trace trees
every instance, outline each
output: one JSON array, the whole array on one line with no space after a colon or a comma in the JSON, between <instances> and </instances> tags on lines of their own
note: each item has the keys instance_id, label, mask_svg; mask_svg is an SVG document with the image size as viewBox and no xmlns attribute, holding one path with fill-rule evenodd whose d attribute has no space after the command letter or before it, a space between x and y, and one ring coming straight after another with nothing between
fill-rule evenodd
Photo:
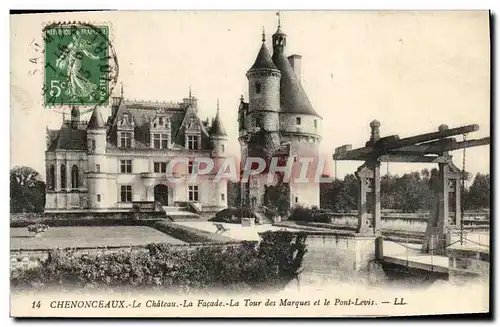
<instances>
[{"instance_id":1,"label":"trees","mask_svg":"<svg viewBox=\"0 0 500 327\"><path fill-rule=\"evenodd\" d=\"M490 208L490 193L491 195L490 174L485 174L477 173L474 179L473 183L470 187L465 193L464 204L464 209L471 210L475 210L479 209Z\"/></svg>"},{"instance_id":2,"label":"trees","mask_svg":"<svg viewBox=\"0 0 500 327\"><path fill-rule=\"evenodd\" d=\"M438 169L429 170L424 168L421 172L417 171L400 176L396 175L385 175L381 177L381 205L383 209L392 209L397 211L410 212L415 212L421 210L427 211L432 209L432 204L440 188L439 173ZM321 208L331 210L337 212L344 212L357 209L357 203L359 191L359 183L355 176L351 174L346 176L343 180L337 179L330 183L325 183L321 184L320 195ZM469 210L474 210L488 208L490 207L490 174L479 174L475 176L474 181L470 188L465 190L464 199L464 209ZM465 176L470 176L470 173L466 173Z\"/></svg>"},{"instance_id":3,"label":"trees","mask_svg":"<svg viewBox=\"0 0 500 327\"><path fill-rule=\"evenodd\" d=\"M39 173L30 167L20 166L16 166L10 170L10 212L43 212L45 204L45 182L42 181Z\"/></svg>"}]
</instances>

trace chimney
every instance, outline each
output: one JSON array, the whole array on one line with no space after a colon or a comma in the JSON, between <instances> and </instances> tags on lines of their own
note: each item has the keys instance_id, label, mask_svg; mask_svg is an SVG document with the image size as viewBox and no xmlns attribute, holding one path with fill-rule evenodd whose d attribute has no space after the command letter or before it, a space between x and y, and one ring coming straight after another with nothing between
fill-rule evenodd
<instances>
[{"instance_id":1,"label":"chimney","mask_svg":"<svg viewBox=\"0 0 500 327\"><path fill-rule=\"evenodd\" d=\"M299 82L301 81L301 60L302 56L297 54L294 54L290 56L289 55L288 59L291 66L292 67Z\"/></svg>"}]
</instances>

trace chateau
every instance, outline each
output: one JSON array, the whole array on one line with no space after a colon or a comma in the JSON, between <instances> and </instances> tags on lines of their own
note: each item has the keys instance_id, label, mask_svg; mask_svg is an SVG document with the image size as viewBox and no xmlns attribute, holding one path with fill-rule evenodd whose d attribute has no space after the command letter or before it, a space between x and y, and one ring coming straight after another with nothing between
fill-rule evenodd
<instances>
[{"instance_id":1,"label":"chateau","mask_svg":"<svg viewBox=\"0 0 500 327\"><path fill-rule=\"evenodd\" d=\"M227 136L219 115L219 107L211 124L207 121L201 121L198 115L197 99L190 94L180 102L129 101L123 98L123 87L120 97L112 97L111 114L105 122L98 107L94 109L88 122L80 120L80 111L73 107L70 120L65 120L59 130L47 130L46 169L47 173L46 212L94 212L98 211L111 212L130 211L133 207L133 202L158 202L165 207L190 202L201 211L213 212L227 207L227 181L223 180L213 184L213 175L209 174L199 177L198 181L191 183L173 183L168 180L166 172L168 162L175 158L188 158L186 164L178 164L174 174L180 178L190 173L193 168L192 161L198 157L211 158L215 161L224 159Z\"/></svg>"},{"instance_id":2,"label":"chateau","mask_svg":"<svg viewBox=\"0 0 500 327\"><path fill-rule=\"evenodd\" d=\"M265 33L263 32L261 46L254 63L246 74L249 90L249 99L246 103L242 95L238 115L242 165L248 157L258 157L265 158L268 163L270 158L282 156L293 157L294 161L293 176L299 176L300 169L297 158L304 157L313 159L311 172L318 163L319 147L321 139L321 125L322 119L314 110L301 84L301 56L296 54L286 57L285 52L287 37L278 20L278 27L272 38L273 55L269 53L265 43ZM319 206L319 184L312 178L308 178L309 182L301 183L288 182L288 191L289 202L291 207L298 204L308 206ZM270 186L267 182L267 173L260 176L250 176L248 183L242 183L241 196L241 203L255 207L265 205L265 188Z\"/></svg>"}]
</instances>

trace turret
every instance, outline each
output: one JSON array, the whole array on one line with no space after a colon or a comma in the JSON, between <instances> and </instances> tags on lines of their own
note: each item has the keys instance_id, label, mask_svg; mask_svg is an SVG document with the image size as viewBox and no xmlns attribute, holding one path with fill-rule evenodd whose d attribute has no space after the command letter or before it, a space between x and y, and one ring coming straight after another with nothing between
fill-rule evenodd
<instances>
[{"instance_id":1,"label":"turret","mask_svg":"<svg viewBox=\"0 0 500 327\"><path fill-rule=\"evenodd\" d=\"M222 123L220 116L219 99L217 99L217 112L215 118L212 123L212 126L210 130L210 137L212 144L213 148L212 155L214 157L226 157L227 137L227 133Z\"/></svg>"},{"instance_id":2,"label":"turret","mask_svg":"<svg viewBox=\"0 0 500 327\"><path fill-rule=\"evenodd\" d=\"M71 113L71 128L74 129L78 129L80 121L80 111L74 106L72 106Z\"/></svg>"},{"instance_id":3,"label":"turret","mask_svg":"<svg viewBox=\"0 0 500 327\"><path fill-rule=\"evenodd\" d=\"M87 170L88 186L88 204L89 208L99 208L103 207L106 200L108 201L112 199L104 199L106 188L106 146L107 142L106 137L106 127L98 106L93 111L87 127L88 164Z\"/></svg>"},{"instance_id":4,"label":"turret","mask_svg":"<svg viewBox=\"0 0 500 327\"><path fill-rule=\"evenodd\" d=\"M278 114L280 107L280 82L281 74L279 70L273 62L270 54L265 44L265 34L263 31L262 38L262 44L253 66L248 70L247 75L249 86L249 99L248 114L245 125L249 132L256 131L278 132L279 128L279 123Z\"/></svg>"}]
</instances>

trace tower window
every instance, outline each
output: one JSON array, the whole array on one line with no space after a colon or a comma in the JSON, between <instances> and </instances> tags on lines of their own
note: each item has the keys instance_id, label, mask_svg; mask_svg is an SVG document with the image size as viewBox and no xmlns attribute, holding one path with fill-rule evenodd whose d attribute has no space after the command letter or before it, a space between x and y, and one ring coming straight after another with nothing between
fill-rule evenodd
<instances>
[{"instance_id":1,"label":"tower window","mask_svg":"<svg viewBox=\"0 0 500 327\"><path fill-rule=\"evenodd\" d=\"M48 175L47 182L48 180L47 187L49 190L53 190L55 187L55 169L54 165L50 165L48 172Z\"/></svg>"},{"instance_id":2,"label":"tower window","mask_svg":"<svg viewBox=\"0 0 500 327\"><path fill-rule=\"evenodd\" d=\"M99 194L97 194L97 202L100 202L101 200L101 195Z\"/></svg>"},{"instance_id":3,"label":"tower window","mask_svg":"<svg viewBox=\"0 0 500 327\"><path fill-rule=\"evenodd\" d=\"M317 126L317 121L315 118L314 123L314 127L316 130Z\"/></svg>"},{"instance_id":4,"label":"tower window","mask_svg":"<svg viewBox=\"0 0 500 327\"><path fill-rule=\"evenodd\" d=\"M224 201L225 201L225 194L223 193L221 193L221 200Z\"/></svg>"},{"instance_id":5,"label":"tower window","mask_svg":"<svg viewBox=\"0 0 500 327\"><path fill-rule=\"evenodd\" d=\"M99 173L100 173L100 164L96 164L96 172Z\"/></svg>"},{"instance_id":6,"label":"tower window","mask_svg":"<svg viewBox=\"0 0 500 327\"><path fill-rule=\"evenodd\" d=\"M74 188L74 189L79 187L79 170L77 166L75 165L73 165L71 173L71 187Z\"/></svg>"},{"instance_id":7,"label":"tower window","mask_svg":"<svg viewBox=\"0 0 500 327\"><path fill-rule=\"evenodd\" d=\"M296 124L299 125L301 124L301 117L296 117Z\"/></svg>"},{"instance_id":8,"label":"tower window","mask_svg":"<svg viewBox=\"0 0 500 327\"><path fill-rule=\"evenodd\" d=\"M225 150L225 146L223 143L221 146L221 151L223 154Z\"/></svg>"},{"instance_id":9,"label":"tower window","mask_svg":"<svg viewBox=\"0 0 500 327\"><path fill-rule=\"evenodd\" d=\"M66 188L66 168L64 164L63 163L60 167L60 170L61 188L64 189Z\"/></svg>"},{"instance_id":10,"label":"tower window","mask_svg":"<svg viewBox=\"0 0 500 327\"><path fill-rule=\"evenodd\" d=\"M260 117L256 117L255 120L255 126L257 127L261 127L261 122Z\"/></svg>"},{"instance_id":11,"label":"tower window","mask_svg":"<svg viewBox=\"0 0 500 327\"><path fill-rule=\"evenodd\" d=\"M261 91L261 84L260 82L256 82L255 85L255 87L256 93L260 93Z\"/></svg>"},{"instance_id":12,"label":"tower window","mask_svg":"<svg viewBox=\"0 0 500 327\"><path fill-rule=\"evenodd\" d=\"M295 197L295 203L298 203L298 197Z\"/></svg>"}]
</instances>

